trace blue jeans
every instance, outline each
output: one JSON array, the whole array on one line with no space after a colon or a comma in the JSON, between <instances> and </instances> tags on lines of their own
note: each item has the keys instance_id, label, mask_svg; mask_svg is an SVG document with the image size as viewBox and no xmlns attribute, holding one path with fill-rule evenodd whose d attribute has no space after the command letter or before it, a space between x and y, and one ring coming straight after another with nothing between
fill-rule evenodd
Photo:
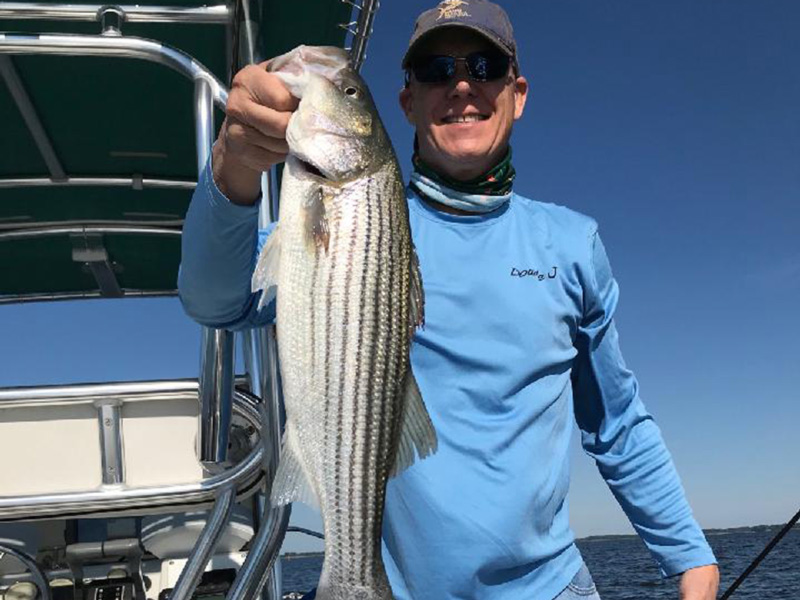
<instances>
[{"instance_id":1,"label":"blue jeans","mask_svg":"<svg viewBox=\"0 0 800 600\"><path fill-rule=\"evenodd\" d=\"M554 600L601 600L587 566L584 563L581 568L570 583Z\"/></svg>"}]
</instances>

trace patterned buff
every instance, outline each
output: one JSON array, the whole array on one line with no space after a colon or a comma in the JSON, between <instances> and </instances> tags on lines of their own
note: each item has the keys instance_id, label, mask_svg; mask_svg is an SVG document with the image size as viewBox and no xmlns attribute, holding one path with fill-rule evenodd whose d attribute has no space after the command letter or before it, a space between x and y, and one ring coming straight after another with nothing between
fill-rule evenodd
<instances>
[{"instance_id":1,"label":"patterned buff","mask_svg":"<svg viewBox=\"0 0 800 600\"><path fill-rule=\"evenodd\" d=\"M468 181L458 181L438 173L422 161L416 151L412 159L414 169L411 175L410 184L419 193L426 198L454 208L470 212L485 213L495 210L510 199L515 170L511 162L511 149L509 148L503 159L485 174Z\"/></svg>"}]
</instances>

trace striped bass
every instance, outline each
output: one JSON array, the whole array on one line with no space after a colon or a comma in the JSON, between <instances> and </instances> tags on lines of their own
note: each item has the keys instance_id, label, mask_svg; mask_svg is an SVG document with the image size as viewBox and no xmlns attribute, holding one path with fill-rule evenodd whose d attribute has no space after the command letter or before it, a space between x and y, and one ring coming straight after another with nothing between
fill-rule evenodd
<instances>
[{"instance_id":1,"label":"striped bass","mask_svg":"<svg viewBox=\"0 0 800 600\"><path fill-rule=\"evenodd\" d=\"M274 506L299 501L320 507L325 535L325 558L316 598L320 600L390 600L392 595L381 557L381 532L386 479L437 449L436 436L409 364L409 346L415 328L423 323L422 281L410 234L407 203L396 157L365 83L349 65L347 54L339 48L300 47L270 62L269 70L277 74L300 103L286 130L290 153L283 172L279 224L262 251L253 278L253 291L262 290L261 304L277 296L277 334L287 420L281 459L270 495Z\"/></svg>"}]
</instances>

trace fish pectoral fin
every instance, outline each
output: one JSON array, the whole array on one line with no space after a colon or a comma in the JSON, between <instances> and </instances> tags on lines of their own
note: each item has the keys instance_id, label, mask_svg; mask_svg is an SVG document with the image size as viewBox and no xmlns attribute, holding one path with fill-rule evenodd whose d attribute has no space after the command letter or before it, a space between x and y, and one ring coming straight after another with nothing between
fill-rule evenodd
<instances>
[{"instance_id":1,"label":"fish pectoral fin","mask_svg":"<svg viewBox=\"0 0 800 600\"><path fill-rule=\"evenodd\" d=\"M283 442L283 449L279 465L274 478L270 495L270 501L273 506L287 505L293 502L302 502L315 509L319 510L319 501L316 494L310 484L309 479L301 462L293 427L287 424Z\"/></svg>"},{"instance_id":2,"label":"fish pectoral fin","mask_svg":"<svg viewBox=\"0 0 800 600\"><path fill-rule=\"evenodd\" d=\"M259 291L264 291L259 301L258 310L270 302L275 298L277 290L278 273L280 253L281 246L280 241L280 228L278 224L268 237L266 242L261 252L251 280L251 290L254 294Z\"/></svg>"},{"instance_id":3,"label":"fish pectoral fin","mask_svg":"<svg viewBox=\"0 0 800 600\"><path fill-rule=\"evenodd\" d=\"M410 319L410 334L413 338L416 328L424 326L424 293L421 274L418 257L415 249L412 243L410 262L410 309L409 313Z\"/></svg>"},{"instance_id":4,"label":"fish pectoral fin","mask_svg":"<svg viewBox=\"0 0 800 600\"><path fill-rule=\"evenodd\" d=\"M325 204L325 196L323 188L321 186L318 191L309 198L304 205L306 230L307 238L312 247L322 247L327 255L329 245L330 231Z\"/></svg>"},{"instance_id":5,"label":"fish pectoral fin","mask_svg":"<svg viewBox=\"0 0 800 600\"><path fill-rule=\"evenodd\" d=\"M403 401L404 408L400 428L400 439L394 468L390 473L390 477L395 476L414 463L417 455L421 460L437 451L438 441L435 431L412 370L409 365L402 387Z\"/></svg>"}]
</instances>

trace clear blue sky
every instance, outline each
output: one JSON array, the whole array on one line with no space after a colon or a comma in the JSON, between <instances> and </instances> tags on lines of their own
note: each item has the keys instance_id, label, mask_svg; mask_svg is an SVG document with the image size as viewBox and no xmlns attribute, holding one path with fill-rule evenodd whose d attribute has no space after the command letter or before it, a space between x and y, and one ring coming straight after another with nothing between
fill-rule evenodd
<instances>
[{"instance_id":1,"label":"clear blue sky","mask_svg":"<svg viewBox=\"0 0 800 600\"><path fill-rule=\"evenodd\" d=\"M597 218L622 294L617 319L626 360L639 377L643 398L663 430L700 523L706 528L784 522L800 507L800 466L796 463L800 400L797 377L800 360L800 325L794 315L800 296L800 99L800 3L793 0L623 0L504 1L515 25L522 69L533 86L525 116L515 127L513 141L518 191L533 198L566 205ZM0 386L197 376L199 329L184 317L175 299L85 302L1 307ZM412 135L395 102L402 79L398 64L417 14L433 2L385 0L378 14L364 73L407 173ZM571 495L572 522L578 535L631 531L590 461L576 447ZM296 524L319 527L317 516L298 505L293 516ZM290 534L285 549L294 550L319 547L299 534Z\"/></svg>"}]
</instances>

